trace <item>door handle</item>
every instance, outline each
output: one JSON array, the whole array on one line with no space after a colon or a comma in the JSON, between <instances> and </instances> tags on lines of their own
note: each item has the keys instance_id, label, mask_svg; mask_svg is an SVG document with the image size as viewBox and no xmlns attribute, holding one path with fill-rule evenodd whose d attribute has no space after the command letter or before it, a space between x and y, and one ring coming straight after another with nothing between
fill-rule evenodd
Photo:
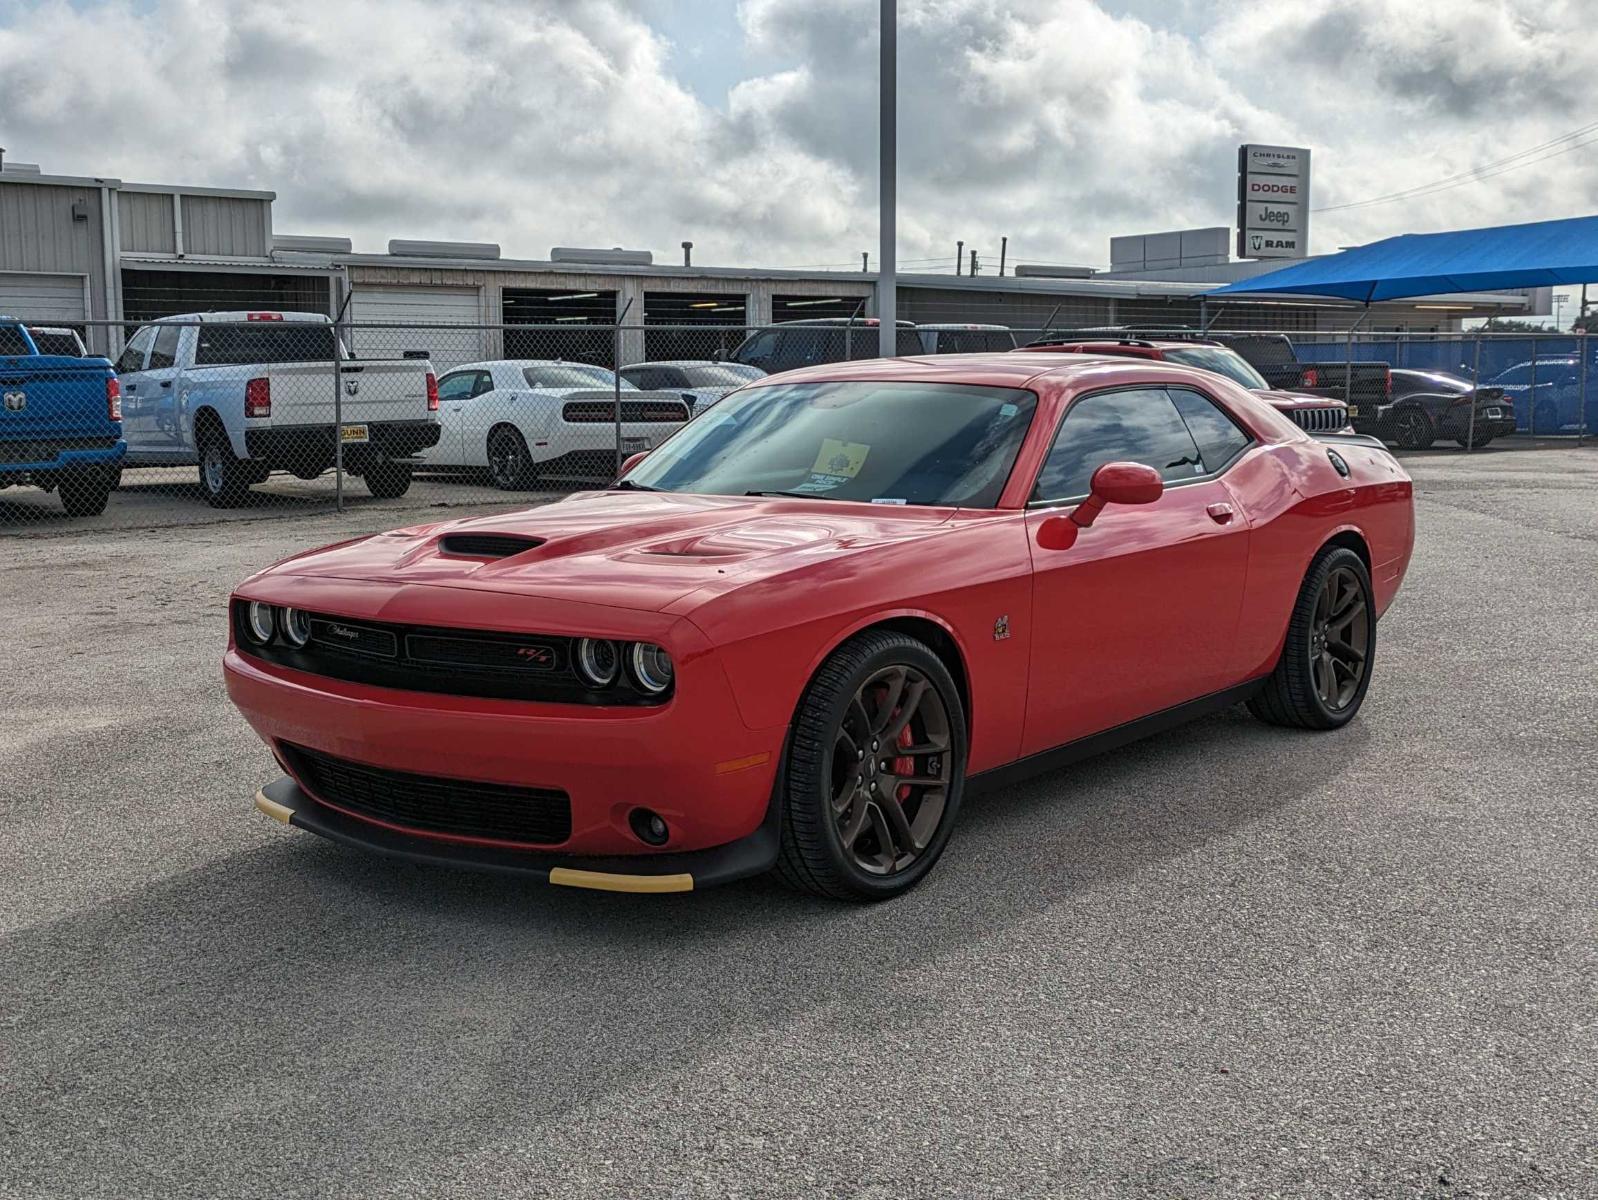
<instances>
[{"instance_id":1,"label":"door handle","mask_svg":"<svg viewBox=\"0 0 1598 1200\"><path fill-rule=\"evenodd\" d=\"M170 389L172 385L172 381L169 380L160 382L160 387L164 389Z\"/></svg>"},{"instance_id":2,"label":"door handle","mask_svg":"<svg viewBox=\"0 0 1598 1200\"><path fill-rule=\"evenodd\" d=\"M124 393L130 394L137 391L137 384L127 384L122 389Z\"/></svg>"},{"instance_id":3,"label":"door handle","mask_svg":"<svg viewBox=\"0 0 1598 1200\"><path fill-rule=\"evenodd\" d=\"M1208 505L1206 510L1211 519L1220 524L1230 524L1234 517L1234 509L1230 504L1218 502Z\"/></svg>"}]
</instances>

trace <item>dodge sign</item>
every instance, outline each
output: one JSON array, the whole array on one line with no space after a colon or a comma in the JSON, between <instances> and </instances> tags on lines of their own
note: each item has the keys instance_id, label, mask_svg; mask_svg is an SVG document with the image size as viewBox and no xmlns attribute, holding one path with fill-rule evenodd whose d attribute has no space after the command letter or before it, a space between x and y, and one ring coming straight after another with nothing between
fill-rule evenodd
<instances>
[{"instance_id":1,"label":"dodge sign","mask_svg":"<svg viewBox=\"0 0 1598 1200\"><path fill-rule=\"evenodd\" d=\"M1297 258L1307 256L1310 150L1303 148L1247 144L1239 148L1237 253L1240 258Z\"/></svg>"}]
</instances>

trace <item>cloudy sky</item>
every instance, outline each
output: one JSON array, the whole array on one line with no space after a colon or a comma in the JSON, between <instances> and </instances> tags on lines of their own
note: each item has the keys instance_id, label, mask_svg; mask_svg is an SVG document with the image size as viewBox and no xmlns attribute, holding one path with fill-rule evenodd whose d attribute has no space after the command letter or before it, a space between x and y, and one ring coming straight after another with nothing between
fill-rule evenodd
<instances>
[{"instance_id":1,"label":"cloudy sky","mask_svg":"<svg viewBox=\"0 0 1598 1200\"><path fill-rule=\"evenodd\" d=\"M702 263L847 267L875 245L876 0L0 0L0 146L55 173L277 190L277 230L353 236L358 249L381 250L390 236L499 241L509 256L544 257L552 245L629 245L671 259L688 237ZM992 257L1007 234L1012 261L1105 264L1110 235L1232 222L1238 142L1277 142L1314 148L1313 250L1324 251L1390 234L1590 213L1598 196L1598 124L1589 86L1598 58L1590 0L900 0L900 257L951 266L956 238ZM1358 203L1498 164L1490 175L1394 203Z\"/></svg>"}]
</instances>

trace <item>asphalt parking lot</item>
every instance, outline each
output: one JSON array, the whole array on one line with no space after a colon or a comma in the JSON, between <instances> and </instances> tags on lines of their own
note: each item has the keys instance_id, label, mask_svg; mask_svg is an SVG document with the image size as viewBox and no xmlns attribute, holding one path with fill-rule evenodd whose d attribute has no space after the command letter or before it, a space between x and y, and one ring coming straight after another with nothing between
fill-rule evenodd
<instances>
[{"instance_id":1,"label":"asphalt parking lot","mask_svg":"<svg viewBox=\"0 0 1598 1200\"><path fill-rule=\"evenodd\" d=\"M226 592L243 575L297 548L423 517L365 504L346 514L146 529L86 528L0 539L0 618L7 676L0 725L0 1195L36 1197L716 1196L1583 1197L1598 1194L1598 785L1598 449L1412 455L1421 532L1406 589L1380 628L1378 671L1361 718L1332 736L1267 729L1238 710L971 804L939 870L905 900L868 909L815 902L762 882L674 898L589 894L414 867L358 855L259 817L249 798L275 768L223 695L219 669Z\"/></svg>"}]
</instances>

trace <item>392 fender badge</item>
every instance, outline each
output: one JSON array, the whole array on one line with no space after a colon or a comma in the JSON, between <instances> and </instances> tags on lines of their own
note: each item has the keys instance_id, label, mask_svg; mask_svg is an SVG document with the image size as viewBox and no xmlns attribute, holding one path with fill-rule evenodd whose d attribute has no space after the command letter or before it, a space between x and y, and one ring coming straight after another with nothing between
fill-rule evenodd
<instances>
[{"instance_id":1,"label":"392 fender badge","mask_svg":"<svg viewBox=\"0 0 1598 1200\"><path fill-rule=\"evenodd\" d=\"M1008 615L1002 615L995 620L993 632L993 637L995 641L1007 640L1010 636L1010 625Z\"/></svg>"}]
</instances>

